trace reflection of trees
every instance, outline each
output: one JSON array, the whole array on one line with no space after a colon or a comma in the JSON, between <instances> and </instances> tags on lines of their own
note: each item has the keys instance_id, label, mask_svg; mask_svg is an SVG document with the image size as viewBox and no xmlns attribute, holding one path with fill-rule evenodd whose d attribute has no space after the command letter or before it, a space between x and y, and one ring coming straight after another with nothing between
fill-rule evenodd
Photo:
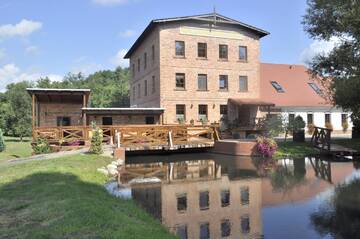
<instances>
[{"instance_id":1,"label":"reflection of trees","mask_svg":"<svg viewBox=\"0 0 360 239\"><path fill-rule=\"evenodd\" d=\"M306 170L305 163L305 159L294 159L293 161L294 169L290 168L285 162L282 165L276 164L274 160L263 160L262 158L254 160L254 163L259 171L259 175L270 178L272 186L274 191L286 191L290 190L296 186L303 184L306 180L305 179Z\"/></svg>"},{"instance_id":2,"label":"reflection of trees","mask_svg":"<svg viewBox=\"0 0 360 239\"><path fill-rule=\"evenodd\" d=\"M316 230L323 236L330 233L335 238L360 238L360 179L357 179L346 185L341 185L336 188L333 196L332 200L327 202L326 205L322 205L317 212L311 214L311 220Z\"/></svg>"}]
</instances>

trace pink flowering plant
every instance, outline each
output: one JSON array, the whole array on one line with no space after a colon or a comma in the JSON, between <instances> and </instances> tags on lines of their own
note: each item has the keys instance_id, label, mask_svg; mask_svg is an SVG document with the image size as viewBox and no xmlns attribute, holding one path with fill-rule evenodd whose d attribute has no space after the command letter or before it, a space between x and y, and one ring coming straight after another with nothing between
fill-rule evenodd
<instances>
[{"instance_id":1,"label":"pink flowering plant","mask_svg":"<svg viewBox=\"0 0 360 239\"><path fill-rule=\"evenodd\" d=\"M271 158L276 151L278 146L274 139L270 138L266 138L266 137L261 136L256 139L257 143L257 149L260 154L265 157L270 158Z\"/></svg>"}]
</instances>

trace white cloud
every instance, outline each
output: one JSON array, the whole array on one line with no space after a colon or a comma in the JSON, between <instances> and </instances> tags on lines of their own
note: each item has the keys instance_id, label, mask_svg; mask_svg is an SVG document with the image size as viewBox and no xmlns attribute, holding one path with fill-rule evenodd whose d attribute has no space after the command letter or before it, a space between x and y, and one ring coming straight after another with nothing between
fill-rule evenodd
<instances>
[{"instance_id":1,"label":"white cloud","mask_svg":"<svg viewBox=\"0 0 360 239\"><path fill-rule=\"evenodd\" d=\"M120 5L128 3L131 0L92 0L93 3L104 6L109 6Z\"/></svg>"},{"instance_id":2,"label":"white cloud","mask_svg":"<svg viewBox=\"0 0 360 239\"><path fill-rule=\"evenodd\" d=\"M39 48L36 46L29 46L25 48L25 53L29 55L35 55L39 53Z\"/></svg>"},{"instance_id":3,"label":"white cloud","mask_svg":"<svg viewBox=\"0 0 360 239\"><path fill-rule=\"evenodd\" d=\"M309 63L315 56L319 54L323 54L325 55L329 54L334 47L338 44L339 44L341 40L340 39L336 37L332 37L329 41L317 40L313 41L310 45L310 46L306 48L301 52L300 57L300 61L305 64Z\"/></svg>"},{"instance_id":4,"label":"white cloud","mask_svg":"<svg viewBox=\"0 0 360 239\"><path fill-rule=\"evenodd\" d=\"M116 66L127 67L129 66L129 61L128 59L124 59L125 54L127 53L127 49L120 49L115 56L110 59L110 62L114 65Z\"/></svg>"},{"instance_id":5,"label":"white cloud","mask_svg":"<svg viewBox=\"0 0 360 239\"><path fill-rule=\"evenodd\" d=\"M1 67L0 68L0 92L6 91L5 90L7 85L11 83L14 83L22 81L28 81L33 82L37 80L41 77L45 77L47 76L52 81L60 81L64 78L62 76L55 74L48 74L37 72L28 72L26 71L22 72L20 68L14 64L12 62L11 64L7 64Z\"/></svg>"},{"instance_id":6,"label":"white cloud","mask_svg":"<svg viewBox=\"0 0 360 239\"><path fill-rule=\"evenodd\" d=\"M5 58L6 54L6 52L4 48L0 48L0 61Z\"/></svg>"},{"instance_id":7,"label":"white cloud","mask_svg":"<svg viewBox=\"0 0 360 239\"><path fill-rule=\"evenodd\" d=\"M14 24L16 25L10 24L0 25L0 38L12 37L19 36L23 36L21 37L27 36L34 32L42 28L42 23L40 22L29 20L24 19L19 22L20 23Z\"/></svg>"},{"instance_id":8,"label":"white cloud","mask_svg":"<svg viewBox=\"0 0 360 239\"><path fill-rule=\"evenodd\" d=\"M83 62L85 63L80 63L72 67L71 72L76 74L81 72L82 74L87 75L91 74L99 70L101 70L103 69L102 65L95 63L89 63Z\"/></svg>"},{"instance_id":9,"label":"white cloud","mask_svg":"<svg viewBox=\"0 0 360 239\"><path fill-rule=\"evenodd\" d=\"M133 36L137 33L135 32L137 31L129 29L127 30L126 30L122 32L119 33L119 36L123 38L128 38Z\"/></svg>"}]
</instances>

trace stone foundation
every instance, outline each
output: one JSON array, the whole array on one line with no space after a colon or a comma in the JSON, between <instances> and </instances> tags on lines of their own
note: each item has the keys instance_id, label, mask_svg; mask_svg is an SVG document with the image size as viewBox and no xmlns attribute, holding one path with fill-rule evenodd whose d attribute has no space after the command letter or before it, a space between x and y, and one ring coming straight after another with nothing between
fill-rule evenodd
<instances>
[{"instance_id":1,"label":"stone foundation","mask_svg":"<svg viewBox=\"0 0 360 239\"><path fill-rule=\"evenodd\" d=\"M212 150L213 153L217 153L230 155L243 156L259 156L261 155L257 152L256 145L256 141L254 140L221 140L215 142L214 147Z\"/></svg>"}]
</instances>

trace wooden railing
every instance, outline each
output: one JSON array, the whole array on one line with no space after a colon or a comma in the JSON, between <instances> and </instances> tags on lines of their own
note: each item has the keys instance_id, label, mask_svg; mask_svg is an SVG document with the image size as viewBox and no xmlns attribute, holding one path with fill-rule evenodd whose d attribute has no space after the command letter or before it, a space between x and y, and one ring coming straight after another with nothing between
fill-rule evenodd
<instances>
[{"instance_id":1,"label":"wooden railing","mask_svg":"<svg viewBox=\"0 0 360 239\"><path fill-rule=\"evenodd\" d=\"M171 125L113 125L111 126L97 126L102 129L104 143L105 142L116 141L115 133L118 133L120 137L120 144L125 147L142 146L162 146L167 145L171 146L176 145L213 143L218 137L216 126ZM38 127L33 130L33 139L41 138L45 138L51 143L61 144L74 142L75 141L90 141L92 133L92 129L91 126L70 126L66 127Z\"/></svg>"},{"instance_id":2,"label":"wooden railing","mask_svg":"<svg viewBox=\"0 0 360 239\"><path fill-rule=\"evenodd\" d=\"M332 130L327 128L315 127L311 140L312 145L317 148L330 151L331 149L331 134Z\"/></svg>"}]
</instances>

